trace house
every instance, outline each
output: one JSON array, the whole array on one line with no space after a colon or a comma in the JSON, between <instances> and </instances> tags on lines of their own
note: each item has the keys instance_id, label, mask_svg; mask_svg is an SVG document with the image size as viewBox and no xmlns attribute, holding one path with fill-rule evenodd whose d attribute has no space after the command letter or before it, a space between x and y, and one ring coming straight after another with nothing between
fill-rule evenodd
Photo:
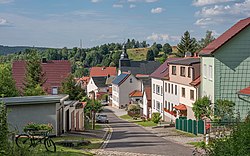
<instances>
[{"instance_id":1,"label":"house","mask_svg":"<svg viewBox=\"0 0 250 156\"><path fill-rule=\"evenodd\" d=\"M82 89L86 91L87 89L87 85L90 79L90 77L86 76L83 77L78 79L76 79L76 85L81 86Z\"/></svg>"},{"instance_id":2,"label":"house","mask_svg":"<svg viewBox=\"0 0 250 156\"><path fill-rule=\"evenodd\" d=\"M142 106L143 110L143 116L147 117L145 118L150 118L152 117L152 113L151 100L151 86L148 86L144 88L143 93L143 108Z\"/></svg>"},{"instance_id":3,"label":"house","mask_svg":"<svg viewBox=\"0 0 250 156\"><path fill-rule=\"evenodd\" d=\"M132 91L130 94L129 92L129 96L130 102L128 103L133 104L142 104L142 100L143 94L140 90L136 90Z\"/></svg>"},{"instance_id":4,"label":"house","mask_svg":"<svg viewBox=\"0 0 250 156\"><path fill-rule=\"evenodd\" d=\"M64 101L64 128L65 132L74 131L83 131L85 129L84 124L84 107L86 106L86 102L72 101Z\"/></svg>"},{"instance_id":5,"label":"house","mask_svg":"<svg viewBox=\"0 0 250 156\"><path fill-rule=\"evenodd\" d=\"M46 95L44 96L29 96L17 97L1 98L0 101L3 101L6 105L7 109L9 110L7 118L9 123L14 127L15 127L21 132L23 131L23 127L29 123L31 122L36 123L45 124L49 123L53 125L53 133L57 135L61 135L64 131L64 123L65 121L63 117L64 115L64 101L68 99L69 95Z\"/></svg>"},{"instance_id":6,"label":"house","mask_svg":"<svg viewBox=\"0 0 250 156\"><path fill-rule=\"evenodd\" d=\"M111 76L115 76L117 75L117 71L116 67L93 67L90 69L90 73L89 76L92 77L102 77L106 76L104 77Z\"/></svg>"},{"instance_id":7,"label":"house","mask_svg":"<svg viewBox=\"0 0 250 156\"><path fill-rule=\"evenodd\" d=\"M241 95L248 91L243 89L250 87L250 80L249 82L250 74L250 18L245 19L241 20L208 45L208 46L201 50L199 54L201 57L201 96L209 96L216 109L216 100L221 99L226 99L232 101L236 104L235 110L240 113L240 117L244 118L248 112L250 107L248 96L243 96Z\"/></svg>"},{"instance_id":8,"label":"house","mask_svg":"<svg viewBox=\"0 0 250 156\"><path fill-rule=\"evenodd\" d=\"M161 64L157 61L134 61L130 60L127 53L126 47L124 44L123 49L123 51L120 57L119 62L119 68L118 75L124 72L129 72L134 75L139 74L144 74L149 75L155 71L160 65Z\"/></svg>"},{"instance_id":9,"label":"house","mask_svg":"<svg viewBox=\"0 0 250 156\"><path fill-rule=\"evenodd\" d=\"M181 116L185 116L189 119L196 119L192 110L193 104L198 98L199 96L200 74L200 58L198 57L186 57L181 59L169 62L169 82L165 81L165 89L166 95L164 99L165 101L165 107L167 110L165 114L169 113L175 109L177 112L177 117ZM174 118L168 114L165 120L170 121Z\"/></svg>"},{"instance_id":10,"label":"house","mask_svg":"<svg viewBox=\"0 0 250 156\"><path fill-rule=\"evenodd\" d=\"M45 80L46 80L42 87L43 87L44 91L46 91L48 95L49 94L55 95L58 94L61 84L65 79L71 72L71 66L69 61L67 60L49 60L43 59L41 63L42 68L42 72L45 74ZM16 84L16 86L21 93L24 86L25 78L25 71L26 73L25 65L25 61L15 61L13 62L12 71L13 79L15 80Z\"/></svg>"},{"instance_id":11,"label":"house","mask_svg":"<svg viewBox=\"0 0 250 156\"><path fill-rule=\"evenodd\" d=\"M87 86L87 93L88 97L92 98L93 99L97 99L101 97L102 95L107 94L108 94L108 86L106 85L106 81L107 77L105 76L100 76L96 77L91 77L89 82Z\"/></svg>"},{"instance_id":12,"label":"house","mask_svg":"<svg viewBox=\"0 0 250 156\"><path fill-rule=\"evenodd\" d=\"M128 106L129 102L129 95L132 91L137 90L141 90L141 81L140 81L134 76L130 73L122 73L115 78L112 83L112 106L119 108L124 108Z\"/></svg>"},{"instance_id":13,"label":"house","mask_svg":"<svg viewBox=\"0 0 250 156\"><path fill-rule=\"evenodd\" d=\"M167 108L166 104L164 105L163 105L165 102L164 97L166 98L167 95L163 95L166 94L166 91L164 91L166 87L164 81L168 80L169 78L169 62L172 61L180 59L181 58L168 58L165 62L150 75L151 79L151 87L152 101L151 99L152 105L152 113L157 112L161 113L161 115L163 118L164 120L164 108ZM173 100L175 99L175 102L178 103L178 97L175 97ZM144 115L148 116L147 114Z\"/></svg>"}]
</instances>

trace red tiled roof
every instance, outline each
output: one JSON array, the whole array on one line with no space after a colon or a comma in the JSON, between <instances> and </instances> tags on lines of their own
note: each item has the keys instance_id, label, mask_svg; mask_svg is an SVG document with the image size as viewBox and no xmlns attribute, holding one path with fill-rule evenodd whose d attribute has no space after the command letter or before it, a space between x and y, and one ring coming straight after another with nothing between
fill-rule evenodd
<instances>
[{"instance_id":1,"label":"red tiled roof","mask_svg":"<svg viewBox=\"0 0 250 156\"><path fill-rule=\"evenodd\" d=\"M168 63L171 61L182 59L183 58L168 58L165 62L150 75L150 77L157 78L161 79L168 78L169 72L169 67Z\"/></svg>"},{"instance_id":2,"label":"red tiled roof","mask_svg":"<svg viewBox=\"0 0 250 156\"><path fill-rule=\"evenodd\" d=\"M112 76L116 76L117 74L116 67L92 67L90 70L90 77L103 76L108 76L108 75Z\"/></svg>"},{"instance_id":3,"label":"red tiled roof","mask_svg":"<svg viewBox=\"0 0 250 156\"><path fill-rule=\"evenodd\" d=\"M187 110L187 108L184 104L180 104L178 105L173 107L176 108L178 110Z\"/></svg>"},{"instance_id":4,"label":"red tiled roof","mask_svg":"<svg viewBox=\"0 0 250 156\"><path fill-rule=\"evenodd\" d=\"M176 112L168 110L167 108L164 108L164 111L176 117L177 116Z\"/></svg>"},{"instance_id":5,"label":"red tiled roof","mask_svg":"<svg viewBox=\"0 0 250 156\"><path fill-rule=\"evenodd\" d=\"M81 102L81 103L84 108L87 104L87 102Z\"/></svg>"},{"instance_id":6,"label":"red tiled roof","mask_svg":"<svg viewBox=\"0 0 250 156\"><path fill-rule=\"evenodd\" d=\"M216 50L222 46L232 38L244 29L250 25L250 17L247 18L242 20L241 20L225 32L215 40L212 42L207 46L203 49L201 51L199 54L200 55L208 55L213 54Z\"/></svg>"},{"instance_id":7,"label":"red tiled roof","mask_svg":"<svg viewBox=\"0 0 250 156\"><path fill-rule=\"evenodd\" d=\"M131 97L142 97L143 95L141 91L136 90L132 91L129 95Z\"/></svg>"},{"instance_id":8,"label":"red tiled roof","mask_svg":"<svg viewBox=\"0 0 250 156\"><path fill-rule=\"evenodd\" d=\"M200 75L199 77L195 79L195 80L190 83L190 85L194 86L198 86L201 82Z\"/></svg>"},{"instance_id":9,"label":"red tiled roof","mask_svg":"<svg viewBox=\"0 0 250 156\"><path fill-rule=\"evenodd\" d=\"M148 101L151 101L152 98L151 93L151 87L145 87L145 91L146 95Z\"/></svg>"},{"instance_id":10,"label":"red tiled roof","mask_svg":"<svg viewBox=\"0 0 250 156\"><path fill-rule=\"evenodd\" d=\"M60 87L62 82L71 72L71 66L69 61L67 60L53 60L51 61L47 61L47 63L42 63L42 70L45 74L45 77L46 81L43 85L43 87L48 94L51 94L52 87ZM16 82L16 86L21 92L21 89L23 86L24 81L25 77L25 61L14 61L13 64L12 71L13 77Z\"/></svg>"},{"instance_id":11,"label":"red tiled roof","mask_svg":"<svg viewBox=\"0 0 250 156\"><path fill-rule=\"evenodd\" d=\"M246 95L250 96L250 86L248 87L243 89L238 92L238 94Z\"/></svg>"},{"instance_id":12,"label":"red tiled roof","mask_svg":"<svg viewBox=\"0 0 250 156\"><path fill-rule=\"evenodd\" d=\"M143 74L136 74L136 77L149 77L149 75Z\"/></svg>"}]
</instances>

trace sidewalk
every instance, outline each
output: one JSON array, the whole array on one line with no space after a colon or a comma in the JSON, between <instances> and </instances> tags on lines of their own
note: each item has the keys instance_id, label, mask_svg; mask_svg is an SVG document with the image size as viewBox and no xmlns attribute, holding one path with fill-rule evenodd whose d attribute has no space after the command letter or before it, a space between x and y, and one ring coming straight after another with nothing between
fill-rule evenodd
<instances>
[{"instance_id":1,"label":"sidewalk","mask_svg":"<svg viewBox=\"0 0 250 156\"><path fill-rule=\"evenodd\" d=\"M165 139L166 140L180 144L190 147L193 146L186 143L194 142L198 142L203 140L203 136L192 136L192 134L189 135L189 134L179 132L174 128L176 127L159 127L155 128L151 127L145 127L141 126L141 127L154 134ZM115 115L119 117L119 116L126 115L127 113L124 109L120 109L114 108L110 106L107 106L106 108L112 111Z\"/></svg>"}]
</instances>

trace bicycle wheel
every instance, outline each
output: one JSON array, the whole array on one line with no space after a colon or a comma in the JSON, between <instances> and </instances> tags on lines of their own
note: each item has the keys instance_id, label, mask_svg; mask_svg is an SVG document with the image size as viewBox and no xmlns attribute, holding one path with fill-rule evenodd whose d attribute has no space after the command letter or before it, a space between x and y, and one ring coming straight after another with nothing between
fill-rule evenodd
<instances>
[{"instance_id":1,"label":"bicycle wheel","mask_svg":"<svg viewBox=\"0 0 250 156\"><path fill-rule=\"evenodd\" d=\"M48 138L46 139L45 139L44 143L45 147L47 150L48 151L52 152L56 152L56 148L55 144L52 139Z\"/></svg>"},{"instance_id":2,"label":"bicycle wheel","mask_svg":"<svg viewBox=\"0 0 250 156\"><path fill-rule=\"evenodd\" d=\"M32 145L31 140L29 136L30 135L24 134L20 134L22 135L18 135L16 138L16 145L20 148L28 148Z\"/></svg>"}]
</instances>

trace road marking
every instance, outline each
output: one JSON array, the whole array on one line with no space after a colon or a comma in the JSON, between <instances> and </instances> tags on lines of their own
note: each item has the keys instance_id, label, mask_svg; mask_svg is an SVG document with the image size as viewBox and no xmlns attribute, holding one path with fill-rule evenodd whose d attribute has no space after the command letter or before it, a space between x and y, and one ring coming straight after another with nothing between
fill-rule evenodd
<instances>
[{"instance_id":1,"label":"road marking","mask_svg":"<svg viewBox=\"0 0 250 156\"><path fill-rule=\"evenodd\" d=\"M108 143L111 138L113 130L113 128L109 125L107 124L108 129L109 127L107 134L108 132L108 134L105 140L101 146L100 149L102 149L106 148L106 147Z\"/></svg>"}]
</instances>

